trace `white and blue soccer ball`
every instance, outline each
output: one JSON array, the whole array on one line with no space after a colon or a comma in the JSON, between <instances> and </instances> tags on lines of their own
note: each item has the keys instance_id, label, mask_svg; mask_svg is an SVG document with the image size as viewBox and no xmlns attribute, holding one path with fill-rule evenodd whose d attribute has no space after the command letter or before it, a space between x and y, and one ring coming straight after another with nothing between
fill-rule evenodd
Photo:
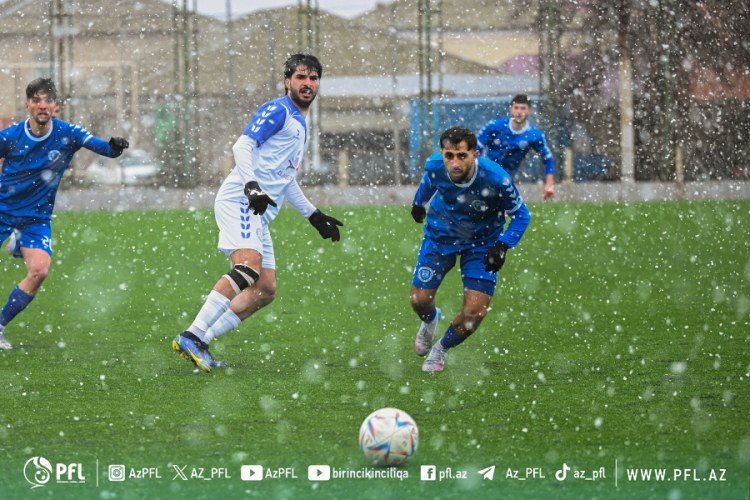
<instances>
[{"instance_id":1,"label":"white and blue soccer ball","mask_svg":"<svg viewBox=\"0 0 750 500\"><path fill-rule=\"evenodd\" d=\"M380 466L399 466L415 453L418 445L418 429L414 420L404 411L394 408L382 408L370 414L362 423L359 435L359 445L368 462Z\"/></svg>"}]
</instances>

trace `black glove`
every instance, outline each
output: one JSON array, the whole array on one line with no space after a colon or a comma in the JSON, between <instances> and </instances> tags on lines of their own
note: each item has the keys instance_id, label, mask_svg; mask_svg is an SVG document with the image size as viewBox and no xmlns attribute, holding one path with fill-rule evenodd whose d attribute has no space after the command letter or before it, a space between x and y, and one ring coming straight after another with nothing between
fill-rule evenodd
<instances>
[{"instance_id":1,"label":"black glove","mask_svg":"<svg viewBox=\"0 0 750 500\"><path fill-rule=\"evenodd\" d=\"M498 272L503 267L506 257L506 253L509 247L504 242L496 242L487 252L484 259L486 272Z\"/></svg>"},{"instance_id":2,"label":"black glove","mask_svg":"<svg viewBox=\"0 0 750 500\"><path fill-rule=\"evenodd\" d=\"M424 206L416 204L413 204L411 210L411 214L416 223L420 224L424 222L426 214L426 210Z\"/></svg>"},{"instance_id":3,"label":"black glove","mask_svg":"<svg viewBox=\"0 0 750 500\"><path fill-rule=\"evenodd\" d=\"M343 223L331 216L329 216L316 209L308 219L313 226L317 229L322 238L327 239L329 238L333 241L340 241L340 233L337 226L343 226Z\"/></svg>"},{"instance_id":4,"label":"black glove","mask_svg":"<svg viewBox=\"0 0 750 500\"><path fill-rule=\"evenodd\" d=\"M121 137L113 137L108 141L109 145L114 152L121 154L123 150L129 147L129 142L125 139Z\"/></svg>"},{"instance_id":5,"label":"black glove","mask_svg":"<svg viewBox=\"0 0 750 500\"><path fill-rule=\"evenodd\" d=\"M253 213L256 215L263 215L266 211L269 205L277 208L277 205L266 193L262 191L257 181L252 181L245 183L244 192L248 199L250 209L253 209Z\"/></svg>"}]
</instances>

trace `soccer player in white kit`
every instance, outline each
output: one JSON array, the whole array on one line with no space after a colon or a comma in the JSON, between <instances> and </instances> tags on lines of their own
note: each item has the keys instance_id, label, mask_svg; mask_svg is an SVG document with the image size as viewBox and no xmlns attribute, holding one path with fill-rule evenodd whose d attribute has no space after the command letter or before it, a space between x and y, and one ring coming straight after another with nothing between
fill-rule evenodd
<instances>
[{"instance_id":1,"label":"soccer player in white kit","mask_svg":"<svg viewBox=\"0 0 750 500\"><path fill-rule=\"evenodd\" d=\"M268 226L275 217L285 199L316 228L323 239L340 240L339 226L344 226L340 221L321 212L303 194L296 179L308 138L306 114L318 91L323 68L315 56L295 53L284 64L285 96L265 103L257 111L233 147L235 166L223 183L215 199L215 216L219 230L218 248L230 257L232 269L218 280L191 325L172 341L173 350L205 372L223 363L214 361L209 351L209 342L237 327L240 323L274 299L276 287L275 259L273 245Z\"/></svg>"}]
</instances>

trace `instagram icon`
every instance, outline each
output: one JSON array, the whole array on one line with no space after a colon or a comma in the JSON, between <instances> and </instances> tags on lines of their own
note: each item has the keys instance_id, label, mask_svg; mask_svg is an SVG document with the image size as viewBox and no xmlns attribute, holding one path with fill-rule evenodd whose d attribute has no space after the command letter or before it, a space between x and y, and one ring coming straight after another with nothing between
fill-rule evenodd
<instances>
[{"instance_id":1,"label":"instagram icon","mask_svg":"<svg viewBox=\"0 0 750 500\"><path fill-rule=\"evenodd\" d=\"M125 465L117 464L112 464L114 465L109 465L108 470L108 475L109 481L116 482L121 482L125 480L126 472Z\"/></svg>"}]
</instances>

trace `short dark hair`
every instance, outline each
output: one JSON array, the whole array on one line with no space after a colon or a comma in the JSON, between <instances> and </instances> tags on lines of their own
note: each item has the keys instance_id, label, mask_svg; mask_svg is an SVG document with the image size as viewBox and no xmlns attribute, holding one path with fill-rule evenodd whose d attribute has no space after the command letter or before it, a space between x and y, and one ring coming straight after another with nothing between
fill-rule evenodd
<instances>
[{"instance_id":1,"label":"short dark hair","mask_svg":"<svg viewBox=\"0 0 750 500\"><path fill-rule=\"evenodd\" d=\"M38 93L43 93L57 101L57 90L53 81L49 78L37 78L28 84L26 91L27 100L33 98Z\"/></svg>"},{"instance_id":2,"label":"short dark hair","mask_svg":"<svg viewBox=\"0 0 750 500\"><path fill-rule=\"evenodd\" d=\"M473 131L464 127L455 126L447 129L442 134L440 138L440 144L441 148L445 148L448 146L458 146L462 141L466 142L469 151L477 148L477 138Z\"/></svg>"},{"instance_id":3,"label":"short dark hair","mask_svg":"<svg viewBox=\"0 0 750 500\"><path fill-rule=\"evenodd\" d=\"M289 80L299 66L304 66L309 70L313 70L317 72L319 78L322 78L322 65L316 57L310 54L305 54L299 53L290 56L284 63L284 78Z\"/></svg>"},{"instance_id":4,"label":"short dark hair","mask_svg":"<svg viewBox=\"0 0 750 500\"><path fill-rule=\"evenodd\" d=\"M532 105L531 101L526 94L517 94L511 101L511 105L516 104L524 104L529 106L533 106Z\"/></svg>"}]
</instances>

